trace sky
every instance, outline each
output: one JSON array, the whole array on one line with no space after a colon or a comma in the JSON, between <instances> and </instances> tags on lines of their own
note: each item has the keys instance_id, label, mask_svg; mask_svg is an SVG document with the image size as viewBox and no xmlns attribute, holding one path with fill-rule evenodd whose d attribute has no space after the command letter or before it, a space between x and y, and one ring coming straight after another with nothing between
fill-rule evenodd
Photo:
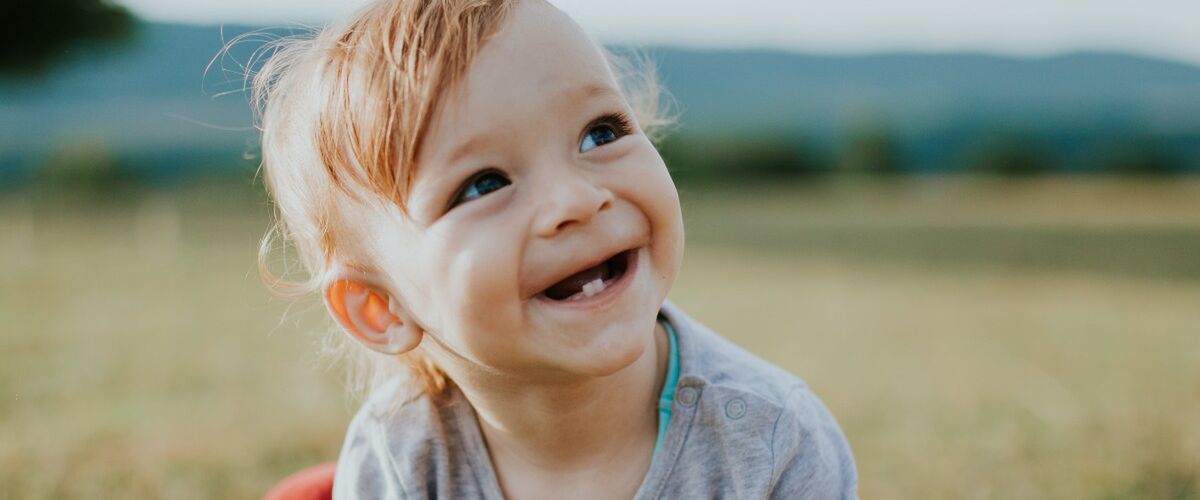
<instances>
[{"instance_id":1,"label":"sky","mask_svg":"<svg viewBox=\"0 0 1200 500\"><path fill-rule=\"evenodd\" d=\"M903 2L872 0L607 0L550 0L605 43L661 44L705 48L772 48L814 53L861 53L906 51L939 52L980 51L1016 55L1042 56L1081 50L1112 50L1200 64L1200 0L1013 0L984 2L967 0L907 0ZM366 0L116 0L148 20L211 24L279 25L293 23L319 25L352 12Z\"/></svg>"}]
</instances>

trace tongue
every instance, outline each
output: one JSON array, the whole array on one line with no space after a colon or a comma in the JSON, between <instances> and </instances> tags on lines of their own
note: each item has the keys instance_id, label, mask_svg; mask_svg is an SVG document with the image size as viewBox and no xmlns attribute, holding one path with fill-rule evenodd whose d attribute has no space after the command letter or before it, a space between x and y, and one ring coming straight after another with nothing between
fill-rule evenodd
<instances>
[{"instance_id":1,"label":"tongue","mask_svg":"<svg viewBox=\"0 0 1200 500\"><path fill-rule=\"evenodd\" d=\"M548 297L555 300L562 300L582 291L584 285L597 279L610 279L612 274L607 261L594 267L579 272L568 277L542 292Z\"/></svg>"}]
</instances>

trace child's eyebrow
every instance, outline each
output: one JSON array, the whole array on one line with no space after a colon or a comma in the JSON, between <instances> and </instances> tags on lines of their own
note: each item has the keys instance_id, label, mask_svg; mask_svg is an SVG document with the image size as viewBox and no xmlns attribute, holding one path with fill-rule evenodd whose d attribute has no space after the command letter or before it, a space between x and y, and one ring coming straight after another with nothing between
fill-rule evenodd
<instances>
[{"instance_id":1,"label":"child's eyebrow","mask_svg":"<svg viewBox=\"0 0 1200 500\"><path fill-rule=\"evenodd\" d=\"M569 92L569 99L565 102L572 103L581 100L599 97L620 97L619 93L617 92L609 85L597 83L589 83L577 87Z\"/></svg>"},{"instance_id":2,"label":"child's eyebrow","mask_svg":"<svg viewBox=\"0 0 1200 500\"><path fill-rule=\"evenodd\" d=\"M451 165L455 164L464 157L468 155L482 143L488 141L488 136L486 135L477 135L462 143L454 149L448 157L446 164Z\"/></svg>"},{"instance_id":3,"label":"child's eyebrow","mask_svg":"<svg viewBox=\"0 0 1200 500\"><path fill-rule=\"evenodd\" d=\"M609 85L601 83L586 83L570 89L562 93L561 103L565 107L576 105L581 101L598 98L620 98L620 94ZM453 165L489 139L488 134L474 136L455 147L447 157L445 164Z\"/></svg>"}]
</instances>

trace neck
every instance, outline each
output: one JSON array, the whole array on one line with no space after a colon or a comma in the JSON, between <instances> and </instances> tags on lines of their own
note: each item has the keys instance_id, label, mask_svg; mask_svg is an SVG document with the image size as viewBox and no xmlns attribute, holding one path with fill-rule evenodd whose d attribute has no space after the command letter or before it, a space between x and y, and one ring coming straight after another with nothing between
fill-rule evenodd
<instances>
[{"instance_id":1,"label":"neck","mask_svg":"<svg viewBox=\"0 0 1200 500\"><path fill-rule=\"evenodd\" d=\"M465 377L456 383L478 414L479 424L499 474L503 468L526 468L543 472L565 473L599 468L627 466L631 457L640 457L648 468L657 434L657 401L665 376L668 352L666 333L656 321L654 336L647 336L647 345L642 355L630 365L611 375L598 378L584 378L567 383L516 383L491 377Z\"/></svg>"}]
</instances>

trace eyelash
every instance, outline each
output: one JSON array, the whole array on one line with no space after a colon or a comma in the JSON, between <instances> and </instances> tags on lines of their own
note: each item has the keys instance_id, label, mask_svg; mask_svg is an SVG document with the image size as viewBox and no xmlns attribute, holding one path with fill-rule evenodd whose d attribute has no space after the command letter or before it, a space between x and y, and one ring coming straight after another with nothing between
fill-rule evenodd
<instances>
[{"instance_id":1,"label":"eyelash","mask_svg":"<svg viewBox=\"0 0 1200 500\"><path fill-rule=\"evenodd\" d=\"M447 211L461 204L483 196L489 193L503 188L511 184L503 172L496 169L486 169L470 177L455 193L448 205ZM597 144L593 147L598 147L608 144L633 133L633 123L629 116L621 111L602 115L588 124L579 140L580 145L597 126L606 125L612 128L617 136L602 144ZM464 200L463 198L476 183L490 175L496 175L504 178L505 184L483 193L473 198Z\"/></svg>"},{"instance_id":2,"label":"eyelash","mask_svg":"<svg viewBox=\"0 0 1200 500\"><path fill-rule=\"evenodd\" d=\"M475 199L484 196L489 193L503 188L511 184L506 175L502 172L493 168L489 168L477 173L472 176L460 187L452 198L446 210L452 209L461 204ZM464 200L463 197L468 193L475 183L492 175L494 175L504 179L504 185L495 188L486 192L481 193L477 196L473 198Z\"/></svg>"},{"instance_id":3,"label":"eyelash","mask_svg":"<svg viewBox=\"0 0 1200 500\"><path fill-rule=\"evenodd\" d=\"M579 141L580 143L587 138L589 133L598 126L605 125L612 127L617 136L611 140L603 144L614 142L622 137L633 133L633 123L629 115L623 112L616 112L603 115L589 123ZM604 145L597 143L597 147Z\"/></svg>"}]
</instances>

